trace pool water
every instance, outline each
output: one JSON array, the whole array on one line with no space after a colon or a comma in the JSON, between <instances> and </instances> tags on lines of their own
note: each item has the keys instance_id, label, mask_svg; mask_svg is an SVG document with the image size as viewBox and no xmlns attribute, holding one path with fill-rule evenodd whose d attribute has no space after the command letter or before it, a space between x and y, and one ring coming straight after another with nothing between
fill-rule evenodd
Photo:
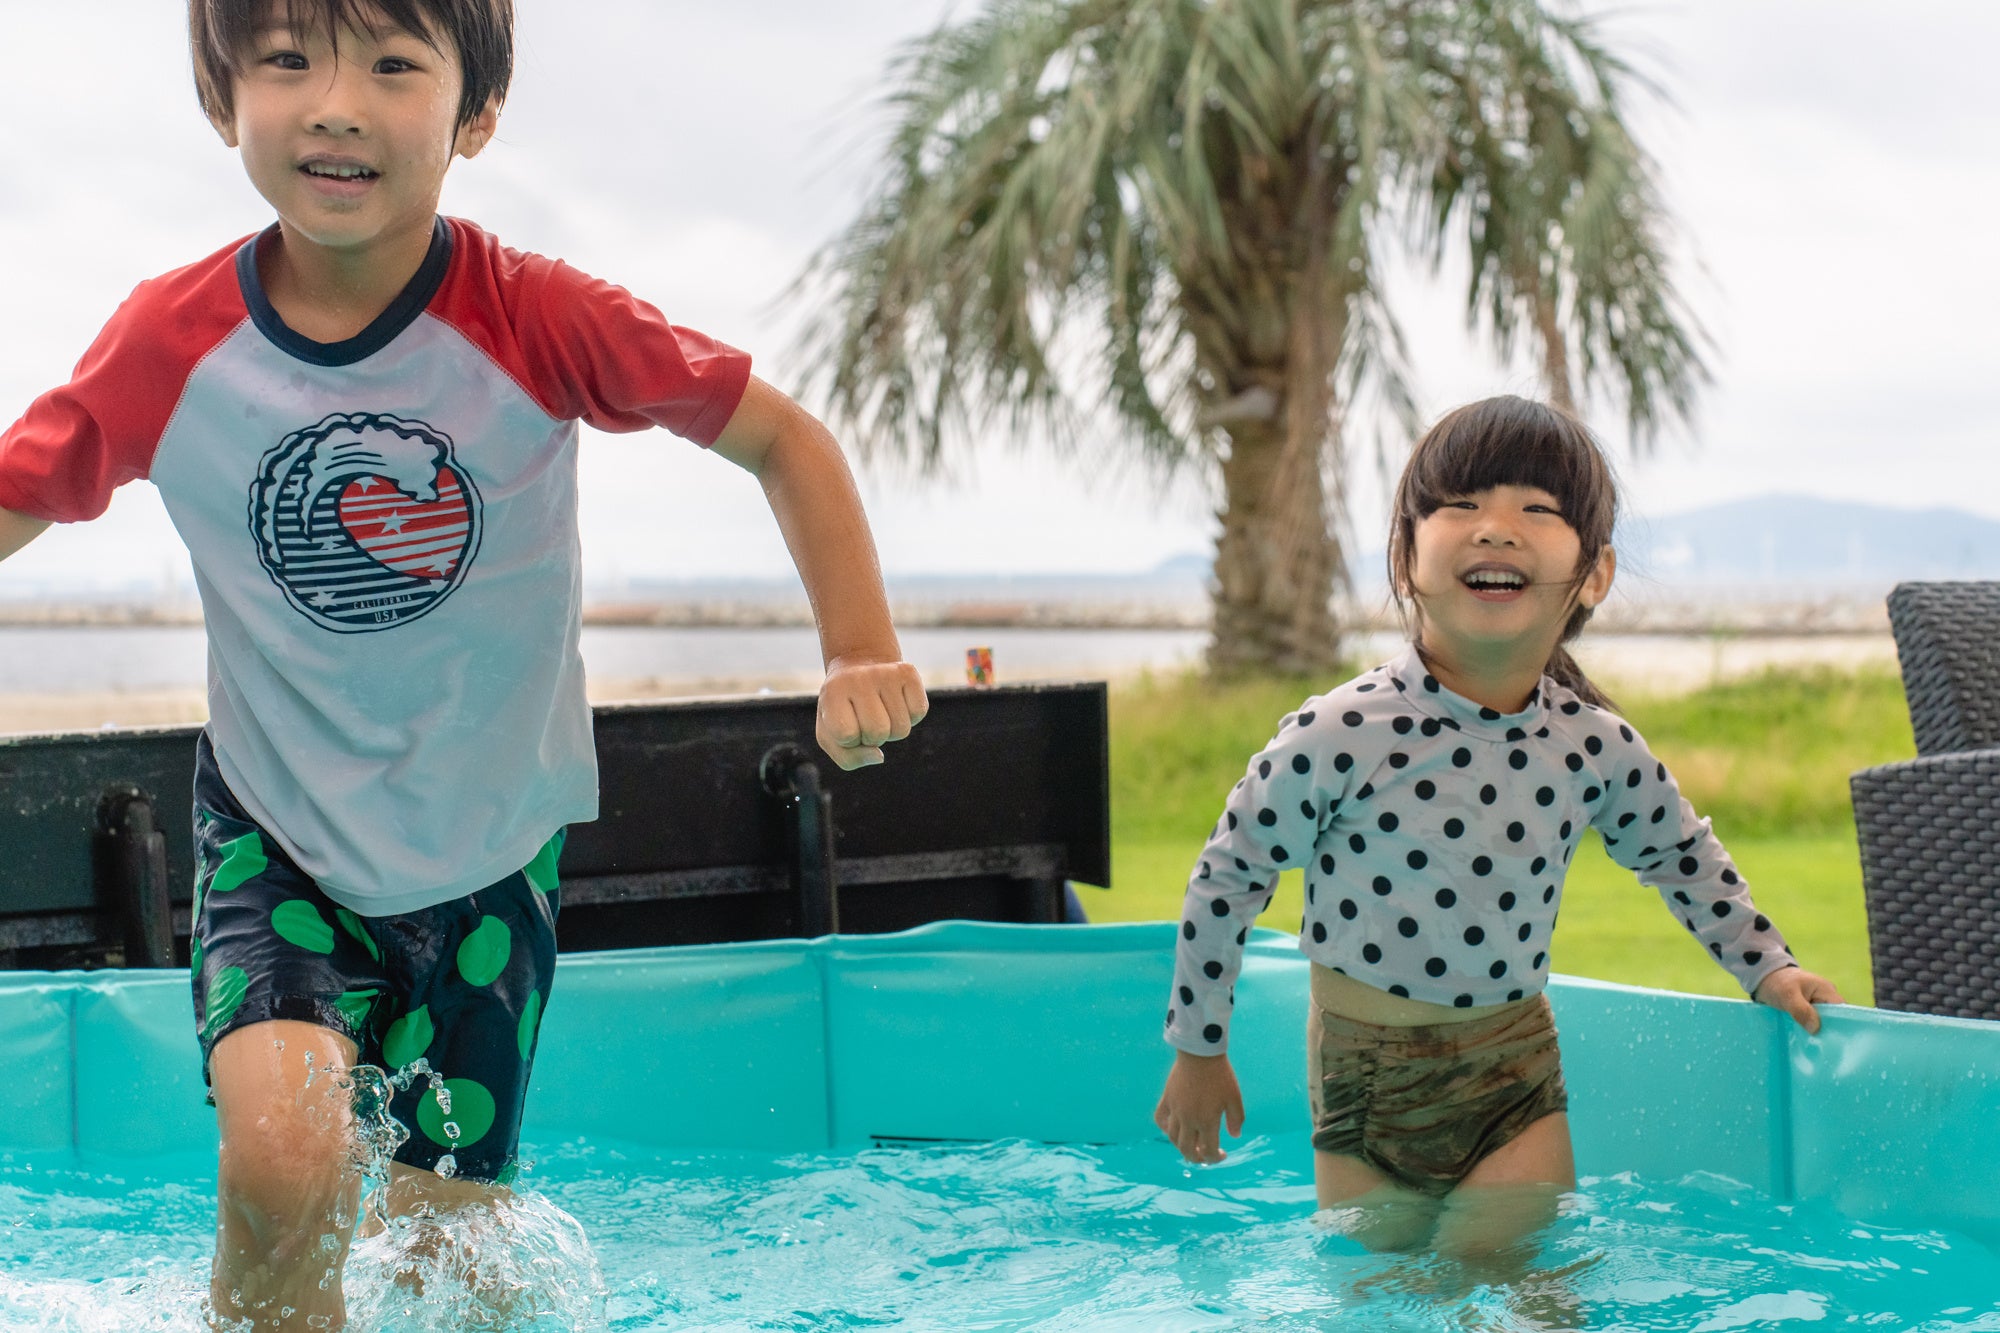
<instances>
[{"instance_id":1,"label":"pool water","mask_svg":"<svg viewBox=\"0 0 2000 1333\"><path fill-rule=\"evenodd\" d=\"M1125 1330L1148 1333L1212 1330L1519 1331L1560 1328L1670 1333L1833 1327L1941 1333L2000 1333L2000 1256L1957 1234L1859 1224L1818 1203L1782 1204L1721 1176L1585 1178L1518 1281L1495 1286L1437 1258L1370 1254L1340 1232L1340 1213L1314 1215L1303 1135L1246 1139L1221 1166L1191 1170L1162 1142L1084 1148L1034 1144L886 1145L850 1153L667 1152L600 1141L533 1147L509 1234L480 1241L541 1313L507 1326L538 1330ZM0 1155L0 1328L17 1331L198 1330L213 1231L212 1157L149 1162L150 1176ZM399 1234L358 1241L347 1279L354 1329L415 1330L481 1327L476 1312L415 1301L390 1281Z\"/></svg>"}]
</instances>

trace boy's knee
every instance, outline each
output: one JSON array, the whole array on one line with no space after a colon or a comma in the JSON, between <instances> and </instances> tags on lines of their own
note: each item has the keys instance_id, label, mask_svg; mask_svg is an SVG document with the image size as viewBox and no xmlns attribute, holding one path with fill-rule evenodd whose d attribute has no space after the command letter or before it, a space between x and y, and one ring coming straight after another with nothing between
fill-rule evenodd
<instances>
[{"instance_id":1,"label":"boy's knee","mask_svg":"<svg viewBox=\"0 0 2000 1333\"><path fill-rule=\"evenodd\" d=\"M218 1184L226 1209L234 1209L253 1223L314 1220L330 1215L354 1185L347 1135L336 1128L262 1116L231 1127L222 1139L218 1162Z\"/></svg>"}]
</instances>

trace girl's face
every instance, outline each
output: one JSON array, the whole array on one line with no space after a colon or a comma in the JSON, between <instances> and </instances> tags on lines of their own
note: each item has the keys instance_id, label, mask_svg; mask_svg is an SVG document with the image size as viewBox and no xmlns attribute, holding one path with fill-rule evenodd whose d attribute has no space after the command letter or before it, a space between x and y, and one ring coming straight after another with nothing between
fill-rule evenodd
<instances>
[{"instance_id":1,"label":"girl's face","mask_svg":"<svg viewBox=\"0 0 2000 1333\"><path fill-rule=\"evenodd\" d=\"M1576 604L1595 608L1609 591L1616 561L1609 546L1603 548L1580 588L1573 589L1581 556L1580 540L1552 494L1533 486L1504 485L1451 498L1414 526L1408 593L1420 607L1425 647L1448 657L1511 647L1544 661L1559 641L1563 626Z\"/></svg>"}]
</instances>

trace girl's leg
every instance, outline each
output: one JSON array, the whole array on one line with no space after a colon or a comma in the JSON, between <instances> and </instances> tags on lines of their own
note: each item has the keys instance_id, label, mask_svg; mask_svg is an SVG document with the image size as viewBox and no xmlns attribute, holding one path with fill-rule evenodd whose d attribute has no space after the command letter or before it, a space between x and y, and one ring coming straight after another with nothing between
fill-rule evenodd
<instances>
[{"instance_id":1,"label":"girl's leg","mask_svg":"<svg viewBox=\"0 0 2000 1333\"><path fill-rule=\"evenodd\" d=\"M1439 1253L1469 1260L1501 1255L1555 1220L1560 1194L1575 1188L1575 1169L1567 1116L1557 1113L1542 1117L1478 1163L1446 1199L1433 1242Z\"/></svg>"},{"instance_id":2,"label":"girl's leg","mask_svg":"<svg viewBox=\"0 0 2000 1333\"><path fill-rule=\"evenodd\" d=\"M255 1329L340 1329L346 1320L340 1277L350 1242L360 1190L360 1175L348 1162L353 1133L350 1095L337 1084L356 1058L354 1045L342 1035L310 1023L275 1019L234 1029L216 1042L209 1060L220 1133L217 1239L211 1286L212 1305L220 1320L245 1320Z\"/></svg>"},{"instance_id":3,"label":"girl's leg","mask_svg":"<svg viewBox=\"0 0 2000 1333\"><path fill-rule=\"evenodd\" d=\"M1340 1208L1357 1210L1352 1224L1342 1229L1370 1250L1380 1252L1398 1252L1421 1248L1429 1238L1439 1218L1438 1202L1396 1185L1372 1166L1352 1156L1316 1151L1314 1160L1317 1200L1320 1210Z\"/></svg>"}]
</instances>

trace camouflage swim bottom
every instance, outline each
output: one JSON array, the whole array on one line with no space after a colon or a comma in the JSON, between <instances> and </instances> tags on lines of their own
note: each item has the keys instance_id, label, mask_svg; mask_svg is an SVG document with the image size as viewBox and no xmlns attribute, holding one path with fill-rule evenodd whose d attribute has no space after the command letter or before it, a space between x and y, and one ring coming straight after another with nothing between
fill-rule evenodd
<instances>
[{"instance_id":1,"label":"camouflage swim bottom","mask_svg":"<svg viewBox=\"0 0 2000 1333\"><path fill-rule=\"evenodd\" d=\"M1402 1187L1436 1198L1449 1192L1484 1159L1542 1117L1566 1110L1567 1099L1552 1016L1545 995L1489 1016L1460 1023L1399 1027L1359 1023L1313 1005L1308 1026L1309 1089L1316 1151L1358 1158Z\"/></svg>"},{"instance_id":2,"label":"camouflage swim bottom","mask_svg":"<svg viewBox=\"0 0 2000 1333\"><path fill-rule=\"evenodd\" d=\"M222 780L205 732L199 741L195 793L197 873L192 955L194 1003L205 1080L214 1044L232 1030L268 1020L296 1020L331 1029L355 1043L358 1062L397 1071L421 1059L444 1081L448 1112L423 1076L392 1098L389 1112L410 1132L394 1160L429 1171L451 1152L459 1177L504 1183L512 1179L536 1038L554 974L559 897L555 868L564 836L559 830L524 869L462 898L406 914L366 918L332 901L245 812Z\"/></svg>"}]
</instances>

